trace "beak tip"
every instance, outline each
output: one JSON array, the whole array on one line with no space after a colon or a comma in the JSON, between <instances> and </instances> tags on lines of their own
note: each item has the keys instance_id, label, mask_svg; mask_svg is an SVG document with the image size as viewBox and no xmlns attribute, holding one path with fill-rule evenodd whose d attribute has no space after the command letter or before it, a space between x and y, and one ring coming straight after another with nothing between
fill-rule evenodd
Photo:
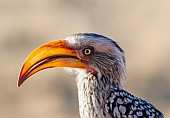
<instances>
[{"instance_id":1,"label":"beak tip","mask_svg":"<svg viewBox=\"0 0 170 118\"><path fill-rule=\"evenodd\" d=\"M19 78L17 82L17 86L19 89L22 83L23 83L22 78Z\"/></svg>"},{"instance_id":2,"label":"beak tip","mask_svg":"<svg viewBox=\"0 0 170 118\"><path fill-rule=\"evenodd\" d=\"M20 88L21 84L26 80L23 78L23 73L22 75L23 71L25 64L24 64L21 69L19 74L17 83L17 87Z\"/></svg>"},{"instance_id":3,"label":"beak tip","mask_svg":"<svg viewBox=\"0 0 170 118\"><path fill-rule=\"evenodd\" d=\"M17 82L17 87L20 88L20 87L25 80L27 80L22 76L21 72L19 76L18 78L19 78Z\"/></svg>"},{"instance_id":4,"label":"beak tip","mask_svg":"<svg viewBox=\"0 0 170 118\"><path fill-rule=\"evenodd\" d=\"M17 82L17 88L20 88L20 86Z\"/></svg>"}]
</instances>

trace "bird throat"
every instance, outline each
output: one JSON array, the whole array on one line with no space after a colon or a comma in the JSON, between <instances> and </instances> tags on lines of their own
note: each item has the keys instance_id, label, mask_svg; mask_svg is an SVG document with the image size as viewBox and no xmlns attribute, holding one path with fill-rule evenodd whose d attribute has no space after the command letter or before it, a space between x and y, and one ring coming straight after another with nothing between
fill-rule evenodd
<instances>
[{"instance_id":1,"label":"bird throat","mask_svg":"<svg viewBox=\"0 0 170 118\"><path fill-rule=\"evenodd\" d=\"M89 74L87 74L83 76L77 76L77 85L78 91L79 105L80 117L83 118L109 118L109 117L104 109L105 105L105 102L107 98L109 91L109 85L106 84L100 81L100 79L104 79L102 77L100 78L99 79L97 75ZM100 115L100 116L97 115L101 114Z\"/></svg>"}]
</instances>

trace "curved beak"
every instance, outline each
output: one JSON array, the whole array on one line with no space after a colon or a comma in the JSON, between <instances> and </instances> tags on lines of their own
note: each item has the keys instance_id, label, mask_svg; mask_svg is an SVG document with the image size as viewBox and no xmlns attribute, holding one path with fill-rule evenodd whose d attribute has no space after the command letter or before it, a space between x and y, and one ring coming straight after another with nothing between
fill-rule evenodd
<instances>
[{"instance_id":1,"label":"curved beak","mask_svg":"<svg viewBox=\"0 0 170 118\"><path fill-rule=\"evenodd\" d=\"M56 40L56 41L45 43L47 44L42 45L37 48L28 56L23 65L20 72L18 82L18 87L20 87L23 82L28 78L35 73L39 71L48 68L59 67L63 67L80 68L84 68L86 67L84 63L77 57L77 51L66 45L66 40Z\"/></svg>"}]
</instances>

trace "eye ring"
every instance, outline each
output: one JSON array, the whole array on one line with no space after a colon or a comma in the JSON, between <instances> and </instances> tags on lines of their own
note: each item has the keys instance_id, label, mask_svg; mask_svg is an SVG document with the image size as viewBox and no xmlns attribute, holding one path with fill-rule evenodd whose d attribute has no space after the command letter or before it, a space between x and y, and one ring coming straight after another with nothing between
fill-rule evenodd
<instances>
[{"instance_id":1,"label":"eye ring","mask_svg":"<svg viewBox=\"0 0 170 118\"><path fill-rule=\"evenodd\" d=\"M83 49L83 54L87 56L92 55L94 52L94 48L92 47L88 47Z\"/></svg>"},{"instance_id":2,"label":"eye ring","mask_svg":"<svg viewBox=\"0 0 170 118\"><path fill-rule=\"evenodd\" d=\"M88 49L88 48L84 50L84 54L86 55L90 55L91 53L91 49Z\"/></svg>"}]
</instances>

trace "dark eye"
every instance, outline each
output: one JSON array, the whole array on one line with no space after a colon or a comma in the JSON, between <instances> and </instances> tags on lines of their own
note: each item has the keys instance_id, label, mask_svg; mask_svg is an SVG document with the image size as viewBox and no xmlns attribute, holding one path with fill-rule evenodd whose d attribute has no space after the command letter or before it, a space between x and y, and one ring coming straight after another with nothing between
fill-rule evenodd
<instances>
[{"instance_id":1,"label":"dark eye","mask_svg":"<svg viewBox=\"0 0 170 118\"><path fill-rule=\"evenodd\" d=\"M87 47L89 48L84 48L83 50L83 54L87 56L92 55L94 52L94 48L92 47Z\"/></svg>"}]
</instances>

